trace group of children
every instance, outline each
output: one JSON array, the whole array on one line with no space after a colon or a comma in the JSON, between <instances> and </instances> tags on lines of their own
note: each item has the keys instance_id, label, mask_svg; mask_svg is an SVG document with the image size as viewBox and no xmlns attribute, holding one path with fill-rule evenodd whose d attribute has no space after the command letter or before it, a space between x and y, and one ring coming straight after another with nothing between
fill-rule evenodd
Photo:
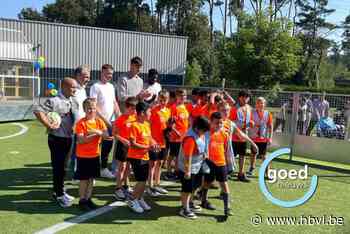
<instances>
[{"instance_id":1,"label":"group of children","mask_svg":"<svg viewBox=\"0 0 350 234\"><path fill-rule=\"evenodd\" d=\"M271 142L273 129L272 124L272 116L265 108L265 99L261 97L257 98L255 110L248 105L250 94L246 91L240 91L237 104L226 92L219 91L211 92L204 90L193 90L192 95L194 101L188 102L186 90L179 89L171 93L161 90L155 103L149 104L132 97L127 98L125 102L125 112L115 120L113 128L113 136L108 135L107 128L103 121L97 116L95 99L89 98L82 103L87 116L78 121L75 128L77 136L77 177L80 181L79 193L80 197L79 206L83 209L93 209L97 207L91 199L93 184L93 179L99 176L99 146L102 139L116 139L116 146L114 157L117 161L115 199L120 200L125 200L130 208L135 212L140 213L151 210L150 205L146 203L143 197L145 191L152 197L169 193L160 185L162 167L167 167L166 179L178 179L181 183L181 201L182 207L179 214L185 218L194 219L198 217L194 214L202 209L216 209L208 200L208 191L215 180L220 184L225 216L231 216L228 180L228 175L233 173L235 169L235 154L239 155L239 168L237 177L239 181L250 182L244 172L244 159L247 153L247 141L252 146L251 166L248 173L253 174L257 154L265 157L267 144ZM195 204L193 196L197 190L200 195L200 206ZM129 184L129 177L132 173L136 183L131 190Z\"/></svg>"}]
</instances>

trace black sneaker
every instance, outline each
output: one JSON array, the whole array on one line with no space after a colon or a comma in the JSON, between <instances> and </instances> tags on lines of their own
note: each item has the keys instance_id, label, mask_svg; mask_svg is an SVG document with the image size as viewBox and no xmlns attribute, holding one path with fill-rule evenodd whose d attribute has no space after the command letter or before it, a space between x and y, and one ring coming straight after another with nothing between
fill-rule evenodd
<instances>
[{"instance_id":1,"label":"black sneaker","mask_svg":"<svg viewBox=\"0 0 350 234\"><path fill-rule=\"evenodd\" d=\"M229 208L225 210L224 211L224 215L227 216L233 216L232 210Z\"/></svg>"},{"instance_id":2,"label":"black sneaker","mask_svg":"<svg viewBox=\"0 0 350 234\"><path fill-rule=\"evenodd\" d=\"M91 209L88 204L88 201L86 200L80 200L78 205L80 210L85 211L90 211Z\"/></svg>"},{"instance_id":3,"label":"black sneaker","mask_svg":"<svg viewBox=\"0 0 350 234\"><path fill-rule=\"evenodd\" d=\"M179 215L185 218L190 219L197 219L197 217L195 213L191 211L189 211L183 208L182 207L179 213Z\"/></svg>"},{"instance_id":4,"label":"black sneaker","mask_svg":"<svg viewBox=\"0 0 350 234\"><path fill-rule=\"evenodd\" d=\"M97 209L98 207L98 205L94 203L91 199L91 198L87 200L87 206L91 209Z\"/></svg>"},{"instance_id":5,"label":"black sneaker","mask_svg":"<svg viewBox=\"0 0 350 234\"><path fill-rule=\"evenodd\" d=\"M169 181L174 181L175 177L174 179L175 175L174 174L167 172L167 174L165 174L164 179L164 180Z\"/></svg>"},{"instance_id":6,"label":"black sneaker","mask_svg":"<svg viewBox=\"0 0 350 234\"><path fill-rule=\"evenodd\" d=\"M204 208L210 210L216 210L215 206L213 206L209 201L205 201L201 203L202 208Z\"/></svg>"},{"instance_id":7,"label":"black sneaker","mask_svg":"<svg viewBox=\"0 0 350 234\"><path fill-rule=\"evenodd\" d=\"M247 178L245 174L242 174L237 176L238 181L245 182L250 182L250 179Z\"/></svg>"},{"instance_id":8,"label":"black sneaker","mask_svg":"<svg viewBox=\"0 0 350 234\"><path fill-rule=\"evenodd\" d=\"M253 176L253 173L255 168L251 167L250 168L246 173L248 176Z\"/></svg>"}]
</instances>

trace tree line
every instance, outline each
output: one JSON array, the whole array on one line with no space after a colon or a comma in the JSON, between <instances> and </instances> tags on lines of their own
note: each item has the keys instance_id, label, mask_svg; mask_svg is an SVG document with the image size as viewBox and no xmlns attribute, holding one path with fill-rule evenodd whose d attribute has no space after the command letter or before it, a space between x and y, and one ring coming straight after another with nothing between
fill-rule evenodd
<instances>
[{"instance_id":1,"label":"tree line","mask_svg":"<svg viewBox=\"0 0 350 234\"><path fill-rule=\"evenodd\" d=\"M315 87L320 90L333 87L336 79L350 79L350 15L346 17L340 25L333 24L327 20L337 10L328 8L328 0L153 0L57 0L53 3L45 5L41 11L30 8L22 9L18 16L21 19L55 22L127 30L176 35L187 36L188 40L186 83L192 85L219 85L224 78L227 86L236 87L263 88L275 88L285 84ZM332 41L329 36L340 28L343 32L341 42ZM222 19L222 25L215 25L214 11L220 11Z\"/></svg>"}]
</instances>

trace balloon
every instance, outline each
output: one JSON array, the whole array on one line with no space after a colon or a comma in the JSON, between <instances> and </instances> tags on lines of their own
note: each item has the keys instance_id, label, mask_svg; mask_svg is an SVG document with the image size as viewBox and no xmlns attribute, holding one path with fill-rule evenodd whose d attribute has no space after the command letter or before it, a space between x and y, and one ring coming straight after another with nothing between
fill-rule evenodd
<instances>
[{"instance_id":1,"label":"balloon","mask_svg":"<svg viewBox=\"0 0 350 234\"><path fill-rule=\"evenodd\" d=\"M41 66L38 62L34 62L34 70L36 71L40 70Z\"/></svg>"},{"instance_id":2,"label":"balloon","mask_svg":"<svg viewBox=\"0 0 350 234\"><path fill-rule=\"evenodd\" d=\"M41 55L38 59L38 62L41 63L45 63L45 58L42 56Z\"/></svg>"},{"instance_id":3,"label":"balloon","mask_svg":"<svg viewBox=\"0 0 350 234\"><path fill-rule=\"evenodd\" d=\"M55 84L54 84L50 82L49 82L47 86L48 89L54 89L55 88Z\"/></svg>"},{"instance_id":4,"label":"balloon","mask_svg":"<svg viewBox=\"0 0 350 234\"><path fill-rule=\"evenodd\" d=\"M45 96L50 96L51 94L51 89L49 89L45 91Z\"/></svg>"},{"instance_id":5,"label":"balloon","mask_svg":"<svg viewBox=\"0 0 350 234\"><path fill-rule=\"evenodd\" d=\"M52 96L57 96L58 92L56 89L52 89L50 93Z\"/></svg>"}]
</instances>

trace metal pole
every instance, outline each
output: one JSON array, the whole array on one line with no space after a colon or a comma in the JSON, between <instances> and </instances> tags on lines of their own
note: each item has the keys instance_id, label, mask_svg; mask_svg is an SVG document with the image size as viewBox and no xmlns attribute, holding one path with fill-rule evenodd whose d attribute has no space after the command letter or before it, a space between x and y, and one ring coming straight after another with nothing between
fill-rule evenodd
<instances>
[{"instance_id":1,"label":"metal pole","mask_svg":"<svg viewBox=\"0 0 350 234\"><path fill-rule=\"evenodd\" d=\"M291 150L290 153L289 160L292 160L294 152L295 139L297 134L297 124L298 118L299 102L300 94L298 93L294 93L293 96L292 114L291 119L291 131L290 146Z\"/></svg>"}]
</instances>

